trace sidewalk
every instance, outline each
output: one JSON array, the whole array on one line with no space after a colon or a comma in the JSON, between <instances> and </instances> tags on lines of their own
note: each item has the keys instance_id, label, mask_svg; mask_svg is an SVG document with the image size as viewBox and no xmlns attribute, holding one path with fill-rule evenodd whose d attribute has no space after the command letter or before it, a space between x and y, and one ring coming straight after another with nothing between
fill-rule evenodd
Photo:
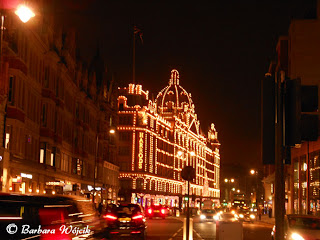
<instances>
[{"instance_id":1,"label":"sidewalk","mask_svg":"<svg viewBox=\"0 0 320 240\"><path fill-rule=\"evenodd\" d=\"M266 213L265 215L263 215L262 214L261 219L260 221L257 217L257 222L259 222L267 224L274 225L275 223L275 219L274 217L270 218L269 217Z\"/></svg>"}]
</instances>

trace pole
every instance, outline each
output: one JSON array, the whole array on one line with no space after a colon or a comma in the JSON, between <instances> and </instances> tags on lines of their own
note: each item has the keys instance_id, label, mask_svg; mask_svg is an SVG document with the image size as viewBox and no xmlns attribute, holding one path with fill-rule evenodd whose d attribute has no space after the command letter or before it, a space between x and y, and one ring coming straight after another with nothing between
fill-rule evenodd
<instances>
[{"instance_id":1,"label":"pole","mask_svg":"<svg viewBox=\"0 0 320 240\"><path fill-rule=\"evenodd\" d=\"M133 34L133 67L132 72L133 70L133 77L132 75L133 79L133 84L135 84L135 41L136 29L134 28L136 28L134 25Z\"/></svg>"},{"instance_id":2,"label":"pole","mask_svg":"<svg viewBox=\"0 0 320 240\"><path fill-rule=\"evenodd\" d=\"M96 149L95 153L94 168L94 178L93 193L93 199L92 197L93 204L95 204L95 200L96 186L96 179L97 165L96 167L97 163L98 147L99 142L98 142L99 140L98 135L97 133L96 140Z\"/></svg>"},{"instance_id":3,"label":"pole","mask_svg":"<svg viewBox=\"0 0 320 240\"><path fill-rule=\"evenodd\" d=\"M306 201L307 205L306 212L307 210L306 214L309 214L310 210L310 191L309 193L310 189L310 172L309 168L310 164L309 155L309 141L307 141L307 174L306 178L307 184L306 193L307 191L306 197Z\"/></svg>"},{"instance_id":4,"label":"pole","mask_svg":"<svg viewBox=\"0 0 320 240\"><path fill-rule=\"evenodd\" d=\"M0 25L1 29L0 33L1 31L0 35L1 33L0 38L0 62L2 59L1 60L2 56L2 51L3 39L4 25L4 21L5 19L2 11L0 10L1 23Z\"/></svg>"},{"instance_id":5,"label":"pole","mask_svg":"<svg viewBox=\"0 0 320 240\"><path fill-rule=\"evenodd\" d=\"M190 225L189 227L190 222L190 218L189 203L190 191L189 193L190 187L190 181L186 181L188 182L187 186L188 186L187 196L188 194L187 205L186 220L186 240L189 240L189 231Z\"/></svg>"},{"instance_id":6,"label":"pole","mask_svg":"<svg viewBox=\"0 0 320 240\"><path fill-rule=\"evenodd\" d=\"M276 226L275 240L284 240L284 225L285 203L285 194L284 173L283 150L283 119L284 115L283 110L283 99L282 86L282 82L285 76L283 71L280 71L280 77L278 73L275 77L276 85L276 108L275 129L276 133L275 142L275 228Z\"/></svg>"}]
</instances>

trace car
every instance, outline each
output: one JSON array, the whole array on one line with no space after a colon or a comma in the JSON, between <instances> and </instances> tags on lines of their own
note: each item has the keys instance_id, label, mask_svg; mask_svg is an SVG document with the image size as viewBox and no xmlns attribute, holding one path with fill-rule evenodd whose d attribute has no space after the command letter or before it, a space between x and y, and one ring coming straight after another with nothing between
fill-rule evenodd
<instances>
[{"instance_id":1,"label":"car","mask_svg":"<svg viewBox=\"0 0 320 240\"><path fill-rule=\"evenodd\" d=\"M107 226L99 217L97 212L94 208L92 202L88 199L76 196L42 195L31 195L4 193L0 193L0 231L2 239L37 239L37 237L48 240L57 239L88 238L92 238L104 233L104 228Z\"/></svg>"},{"instance_id":2,"label":"car","mask_svg":"<svg viewBox=\"0 0 320 240\"><path fill-rule=\"evenodd\" d=\"M215 209L202 209L200 215L200 220L201 222L206 221L215 221L219 220L219 215L216 211Z\"/></svg>"},{"instance_id":3,"label":"car","mask_svg":"<svg viewBox=\"0 0 320 240\"><path fill-rule=\"evenodd\" d=\"M251 209L239 209L235 215L236 218L243 222L248 222L253 223L255 221L256 217L256 215L254 213L249 210Z\"/></svg>"},{"instance_id":4,"label":"car","mask_svg":"<svg viewBox=\"0 0 320 240\"><path fill-rule=\"evenodd\" d=\"M167 209L163 206L160 204L156 204L154 205L150 205L152 206L148 207L146 212L149 219L151 219L155 217L161 217L159 218L165 219L167 214Z\"/></svg>"},{"instance_id":5,"label":"car","mask_svg":"<svg viewBox=\"0 0 320 240\"><path fill-rule=\"evenodd\" d=\"M285 237L286 240L316 240L320 239L320 217L309 215L288 214L285 217L284 231ZM275 226L274 226L271 233L271 239L274 240L275 238L275 230L276 232Z\"/></svg>"},{"instance_id":6,"label":"car","mask_svg":"<svg viewBox=\"0 0 320 240\"><path fill-rule=\"evenodd\" d=\"M220 214L219 217L219 221L230 222L234 222L238 221L238 217L237 219L234 214L230 212L224 212Z\"/></svg>"},{"instance_id":7,"label":"car","mask_svg":"<svg viewBox=\"0 0 320 240\"><path fill-rule=\"evenodd\" d=\"M108 225L107 232L107 239L111 239L113 238L117 239L120 237L126 237L126 239L146 239L146 233L147 227L145 214L142 207L138 204L128 203L121 203L116 207L110 208L104 215L103 217L106 221Z\"/></svg>"}]
</instances>

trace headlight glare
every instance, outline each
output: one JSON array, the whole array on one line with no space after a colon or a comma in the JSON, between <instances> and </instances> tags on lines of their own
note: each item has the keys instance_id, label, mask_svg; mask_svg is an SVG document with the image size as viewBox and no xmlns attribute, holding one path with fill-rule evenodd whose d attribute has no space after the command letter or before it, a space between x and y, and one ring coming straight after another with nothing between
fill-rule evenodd
<instances>
[{"instance_id":1,"label":"headlight glare","mask_svg":"<svg viewBox=\"0 0 320 240\"><path fill-rule=\"evenodd\" d=\"M304 238L300 235L297 233L292 233L291 238L293 240L304 240Z\"/></svg>"},{"instance_id":2,"label":"headlight glare","mask_svg":"<svg viewBox=\"0 0 320 240\"><path fill-rule=\"evenodd\" d=\"M253 214L251 214L250 217L251 219L255 219L255 215Z\"/></svg>"},{"instance_id":3,"label":"headlight glare","mask_svg":"<svg viewBox=\"0 0 320 240\"><path fill-rule=\"evenodd\" d=\"M206 216L202 214L201 216L200 214L200 219L206 219Z\"/></svg>"}]
</instances>

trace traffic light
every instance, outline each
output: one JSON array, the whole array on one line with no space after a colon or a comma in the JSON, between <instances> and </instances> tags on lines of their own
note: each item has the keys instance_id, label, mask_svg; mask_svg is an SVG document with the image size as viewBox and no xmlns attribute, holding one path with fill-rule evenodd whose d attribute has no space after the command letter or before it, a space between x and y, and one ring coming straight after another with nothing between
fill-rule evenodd
<instances>
[{"instance_id":1,"label":"traffic light","mask_svg":"<svg viewBox=\"0 0 320 240\"><path fill-rule=\"evenodd\" d=\"M317 115L318 107L318 86L301 86L301 139L304 141L317 141L318 137L318 113Z\"/></svg>"},{"instance_id":2,"label":"traffic light","mask_svg":"<svg viewBox=\"0 0 320 240\"><path fill-rule=\"evenodd\" d=\"M301 81L298 77L298 79L287 79L284 83L284 102L285 120L284 118L285 126L285 146L294 146L301 143Z\"/></svg>"},{"instance_id":3,"label":"traffic light","mask_svg":"<svg viewBox=\"0 0 320 240\"><path fill-rule=\"evenodd\" d=\"M316 141L318 137L318 116L317 112L318 108L318 86L301 86L301 79L292 79L294 80L287 79L285 82L285 143L286 146L295 146L295 144L299 144L303 141Z\"/></svg>"},{"instance_id":4,"label":"traffic light","mask_svg":"<svg viewBox=\"0 0 320 240\"><path fill-rule=\"evenodd\" d=\"M262 156L263 164L275 164L275 81L274 77L270 74L266 74L264 79L262 81L261 104L261 108L262 132Z\"/></svg>"}]
</instances>

